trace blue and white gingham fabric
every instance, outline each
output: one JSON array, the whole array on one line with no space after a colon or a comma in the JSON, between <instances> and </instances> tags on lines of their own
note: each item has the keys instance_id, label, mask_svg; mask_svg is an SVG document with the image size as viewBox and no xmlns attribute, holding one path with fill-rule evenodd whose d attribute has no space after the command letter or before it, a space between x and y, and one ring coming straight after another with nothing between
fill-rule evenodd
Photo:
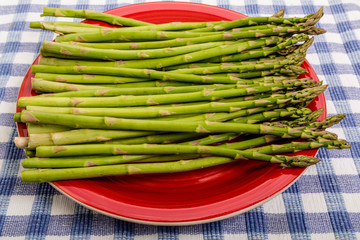
<instances>
[{"instance_id":1,"label":"blue and white gingham fabric","mask_svg":"<svg viewBox=\"0 0 360 240\"><path fill-rule=\"evenodd\" d=\"M142 2L141 0L20 0L0 0L0 166L0 239L12 240L25 239L119 239L150 240L154 239L169 240L215 240L268 239L272 240L293 239L319 239L323 240L340 239L360 239L360 128L360 0L327 1L323 0L303 0L299 1L271 0L194 0L194 2L204 3L234 10L250 16L261 15L267 16L285 7L286 16L302 16L316 11L320 6L324 6L325 15L317 26L327 29L327 33L316 37L316 41L308 51L307 58L319 76L329 87L325 94L328 115L343 113L348 115L339 125L332 127L331 131L348 140L352 145L352 149L343 151L321 149L318 155L323 161L307 170L294 185L281 194L257 208L246 213L224 220L206 224L180 227L159 227L136 224L114 219L94 212L77 204L59 193L48 184L22 183L19 176L20 162L24 157L22 150L16 148L12 141L17 134L13 119L19 87L27 70L38 54L42 40L52 40L54 35L48 32L29 29L29 21L38 21L43 6L74 8L84 8L102 12L117 7Z\"/></svg>"}]
</instances>

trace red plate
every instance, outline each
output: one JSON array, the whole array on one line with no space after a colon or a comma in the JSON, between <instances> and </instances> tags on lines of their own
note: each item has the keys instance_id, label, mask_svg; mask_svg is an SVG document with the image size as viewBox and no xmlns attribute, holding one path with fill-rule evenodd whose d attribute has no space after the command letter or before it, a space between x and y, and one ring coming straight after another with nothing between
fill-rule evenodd
<instances>
[{"instance_id":1,"label":"red plate","mask_svg":"<svg viewBox=\"0 0 360 240\"><path fill-rule=\"evenodd\" d=\"M274 164L270 164L254 161L240 161L235 163L184 173L122 176L84 180L61 181L51 183L55 188L67 196L86 207L109 216L133 222L158 225L185 225L203 223L224 219L247 211L262 204L283 191L296 181L305 169L283 169ZM202 4L175 2L153 2L136 4L110 10L107 13L155 23L163 23L173 21L208 21L233 20L246 16L236 12L221 8ZM29 71L25 77L18 96L32 96L30 80L33 75ZM326 107L324 95L320 94L309 107L313 110ZM311 77L318 81L316 74L307 61L303 65L309 72L302 77ZM19 136L27 136L27 131L23 124L18 124ZM317 150L300 152L302 155L316 156ZM326 109L321 117L322 120L326 115Z\"/></svg>"}]
</instances>

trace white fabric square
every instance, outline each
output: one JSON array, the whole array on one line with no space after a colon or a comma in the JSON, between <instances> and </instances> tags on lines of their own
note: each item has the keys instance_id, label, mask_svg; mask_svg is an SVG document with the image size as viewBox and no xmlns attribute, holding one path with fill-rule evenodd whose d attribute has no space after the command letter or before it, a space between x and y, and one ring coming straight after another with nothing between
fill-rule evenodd
<instances>
[{"instance_id":1,"label":"white fabric square","mask_svg":"<svg viewBox=\"0 0 360 240\"><path fill-rule=\"evenodd\" d=\"M109 235L105 236L107 235L96 236L92 235L90 238L90 240L112 240L114 239L114 235Z\"/></svg>"},{"instance_id":2,"label":"white fabric square","mask_svg":"<svg viewBox=\"0 0 360 240\"><path fill-rule=\"evenodd\" d=\"M40 38L41 31L44 31L40 29L39 30L35 29L33 30L35 31L26 31L22 32L21 41L21 42L26 43L38 43Z\"/></svg>"},{"instance_id":3,"label":"white fabric square","mask_svg":"<svg viewBox=\"0 0 360 240\"><path fill-rule=\"evenodd\" d=\"M9 204L6 215L11 216L19 216L30 215L31 213L32 207L35 197L34 195L14 195L12 196L11 196Z\"/></svg>"},{"instance_id":4,"label":"white fabric square","mask_svg":"<svg viewBox=\"0 0 360 240\"><path fill-rule=\"evenodd\" d=\"M224 236L224 240L248 240L248 238L247 234L225 234Z\"/></svg>"},{"instance_id":5,"label":"white fabric square","mask_svg":"<svg viewBox=\"0 0 360 240\"><path fill-rule=\"evenodd\" d=\"M307 61L311 64L309 65L320 65L320 61L319 57L317 53L307 53L306 57Z\"/></svg>"},{"instance_id":6,"label":"white fabric square","mask_svg":"<svg viewBox=\"0 0 360 240\"><path fill-rule=\"evenodd\" d=\"M291 234L268 234L268 240L291 240L292 238L291 239Z\"/></svg>"},{"instance_id":7,"label":"white fabric square","mask_svg":"<svg viewBox=\"0 0 360 240\"><path fill-rule=\"evenodd\" d=\"M340 74L338 75L341 81L341 85L347 87L360 88L360 85L356 76L357 75L347 74Z\"/></svg>"},{"instance_id":8,"label":"white fabric square","mask_svg":"<svg viewBox=\"0 0 360 240\"><path fill-rule=\"evenodd\" d=\"M231 5L238 6L243 6L245 5L244 0L229 0L229 4ZM267 0L261 2L265 5L267 4ZM203 1L203 3L207 4L207 1Z\"/></svg>"},{"instance_id":9,"label":"white fabric square","mask_svg":"<svg viewBox=\"0 0 360 240\"><path fill-rule=\"evenodd\" d=\"M351 65L351 62L348 55L345 53L336 52L332 52L332 55L331 53L333 60L334 58L334 63L341 64Z\"/></svg>"},{"instance_id":10,"label":"white fabric square","mask_svg":"<svg viewBox=\"0 0 360 240\"><path fill-rule=\"evenodd\" d=\"M75 206L75 202L63 195L54 195L53 200L51 212L51 215L70 215L74 214Z\"/></svg>"},{"instance_id":11,"label":"white fabric square","mask_svg":"<svg viewBox=\"0 0 360 240\"><path fill-rule=\"evenodd\" d=\"M10 76L7 82L6 87L20 87L24 78L23 76Z\"/></svg>"},{"instance_id":12,"label":"white fabric square","mask_svg":"<svg viewBox=\"0 0 360 240\"><path fill-rule=\"evenodd\" d=\"M1 31L0 38L0 43L6 43L8 35L8 32L7 31L3 31L2 33Z\"/></svg>"},{"instance_id":13,"label":"white fabric square","mask_svg":"<svg viewBox=\"0 0 360 240\"><path fill-rule=\"evenodd\" d=\"M349 100L347 101L350 106L352 114L353 113L360 113L360 102L357 100Z\"/></svg>"},{"instance_id":14,"label":"white fabric square","mask_svg":"<svg viewBox=\"0 0 360 240\"><path fill-rule=\"evenodd\" d=\"M263 204L263 209L265 213L275 213L277 214L282 213L286 213L286 210L282 196L283 195L278 195L269 201Z\"/></svg>"},{"instance_id":15,"label":"white fabric square","mask_svg":"<svg viewBox=\"0 0 360 240\"><path fill-rule=\"evenodd\" d=\"M326 32L328 33L326 33L322 35L321 36L325 37L325 41L329 43L330 42L334 43L343 44L343 41L340 34L338 33ZM356 32L355 30L354 32Z\"/></svg>"},{"instance_id":16,"label":"white fabric square","mask_svg":"<svg viewBox=\"0 0 360 240\"><path fill-rule=\"evenodd\" d=\"M355 165L353 159L349 158L332 158L332 162L333 168L337 176L338 175L357 175L358 173Z\"/></svg>"},{"instance_id":17,"label":"white fabric square","mask_svg":"<svg viewBox=\"0 0 360 240\"><path fill-rule=\"evenodd\" d=\"M19 2L19 0L16 0L12 1L0 1L0 6L16 6Z\"/></svg>"},{"instance_id":18,"label":"white fabric square","mask_svg":"<svg viewBox=\"0 0 360 240\"><path fill-rule=\"evenodd\" d=\"M89 0L86 2L90 5L88 6L99 5L101 6L106 5L106 0Z\"/></svg>"},{"instance_id":19,"label":"white fabric square","mask_svg":"<svg viewBox=\"0 0 360 240\"><path fill-rule=\"evenodd\" d=\"M355 213L359 213L360 211L360 193L343 193L343 197L347 211L350 212Z\"/></svg>"},{"instance_id":20,"label":"white fabric square","mask_svg":"<svg viewBox=\"0 0 360 240\"><path fill-rule=\"evenodd\" d=\"M16 111L16 102L3 102L5 101L1 102L0 107L0 112L3 113L15 113Z\"/></svg>"},{"instance_id":21,"label":"white fabric square","mask_svg":"<svg viewBox=\"0 0 360 240\"><path fill-rule=\"evenodd\" d=\"M70 236L59 236L47 235L45 239L46 240L65 240L70 239Z\"/></svg>"},{"instance_id":22,"label":"white fabric square","mask_svg":"<svg viewBox=\"0 0 360 240\"><path fill-rule=\"evenodd\" d=\"M188 234L179 234L178 239L181 240L203 240L204 238L202 234L196 234L192 235Z\"/></svg>"},{"instance_id":23,"label":"white fabric square","mask_svg":"<svg viewBox=\"0 0 360 240\"><path fill-rule=\"evenodd\" d=\"M158 234L150 234L152 235L148 234L150 235L135 235L133 239L136 240L158 240Z\"/></svg>"},{"instance_id":24,"label":"white fabric square","mask_svg":"<svg viewBox=\"0 0 360 240\"><path fill-rule=\"evenodd\" d=\"M328 101L326 101L326 106L327 112L330 116L331 113L331 115L338 114L338 113L334 104L332 101L329 101L331 99L327 99Z\"/></svg>"},{"instance_id":25,"label":"white fabric square","mask_svg":"<svg viewBox=\"0 0 360 240\"><path fill-rule=\"evenodd\" d=\"M319 234L311 234L311 239L314 240L334 240L336 239L334 234L330 233L323 233Z\"/></svg>"},{"instance_id":26,"label":"white fabric square","mask_svg":"<svg viewBox=\"0 0 360 240\"><path fill-rule=\"evenodd\" d=\"M322 25L323 24L335 24L336 21L335 20L332 14L324 14L320 21Z\"/></svg>"},{"instance_id":27,"label":"white fabric square","mask_svg":"<svg viewBox=\"0 0 360 240\"><path fill-rule=\"evenodd\" d=\"M13 17L14 19L14 14L7 14L5 15L0 15L0 20L2 24L10 24L14 21Z\"/></svg>"},{"instance_id":28,"label":"white fabric square","mask_svg":"<svg viewBox=\"0 0 360 240\"><path fill-rule=\"evenodd\" d=\"M302 199L303 203L304 211L307 213L322 213L327 212L328 209L327 208L324 196L322 193L308 193L304 194L301 194Z\"/></svg>"},{"instance_id":29,"label":"white fabric square","mask_svg":"<svg viewBox=\"0 0 360 240\"><path fill-rule=\"evenodd\" d=\"M26 238L22 236L6 236L6 239L9 240L23 240Z\"/></svg>"},{"instance_id":30,"label":"white fabric square","mask_svg":"<svg viewBox=\"0 0 360 240\"><path fill-rule=\"evenodd\" d=\"M13 63L16 64L32 64L35 58L35 54L31 52L20 52L16 54L13 60Z\"/></svg>"},{"instance_id":31,"label":"white fabric square","mask_svg":"<svg viewBox=\"0 0 360 240\"><path fill-rule=\"evenodd\" d=\"M30 22L35 21L43 21L43 20L42 16L41 18L40 15L42 12L28 12L26 17L26 21L29 22L29 24L25 27L29 28L31 27L29 27Z\"/></svg>"},{"instance_id":32,"label":"white fabric square","mask_svg":"<svg viewBox=\"0 0 360 240\"><path fill-rule=\"evenodd\" d=\"M13 129L12 128L12 127L5 126L1 126L0 129L1 132L0 137L0 142L8 142L10 140L10 136Z\"/></svg>"},{"instance_id":33,"label":"white fabric square","mask_svg":"<svg viewBox=\"0 0 360 240\"><path fill-rule=\"evenodd\" d=\"M313 176L318 174L316 167L316 165L312 165L314 166L307 167L303 174L301 175L306 175Z\"/></svg>"}]
</instances>

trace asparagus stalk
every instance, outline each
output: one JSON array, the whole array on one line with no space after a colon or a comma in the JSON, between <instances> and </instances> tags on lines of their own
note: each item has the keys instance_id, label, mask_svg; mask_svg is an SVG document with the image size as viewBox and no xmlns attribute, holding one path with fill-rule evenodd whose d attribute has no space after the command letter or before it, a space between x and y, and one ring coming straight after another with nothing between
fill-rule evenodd
<instances>
[{"instance_id":1,"label":"asparagus stalk","mask_svg":"<svg viewBox=\"0 0 360 240\"><path fill-rule=\"evenodd\" d=\"M205 75L203 76L214 77L226 77L230 79L231 80L240 80L244 82L244 79L255 78L259 78L269 76L286 76L294 78L297 78L300 74L305 73L307 73L307 70L299 66L295 65L286 65L279 69L273 69L261 71L255 71L239 73L217 73L209 75Z\"/></svg>"},{"instance_id":2,"label":"asparagus stalk","mask_svg":"<svg viewBox=\"0 0 360 240\"><path fill-rule=\"evenodd\" d=\"M54 169L31 170L23 171L22 173L22 180L25 182L38 182L55 181L71 179L91 178L96 177L119 175L139 174L156 173L170 173L194 170L218 165L228 163L235 160L231 158L221 157L209 157L193 160L182 160L174 162L154 163L147 163L125 164L106 166L96 166L89 168ZM282 156L280 155L274 156L262 154L260 157L255 151L252 155L262 161L277 163L284 167L305 167L317 163L320 159L304 156Z\"/></svg>"},{"instance_id":3,"label":"asparagus stalk","mask_svg":"<svg viewBox=\"0 0 360 240\"><path fill-rule=\"evenodd\" d=\"M316 139L315 142L307 143L298 142L281 145L271 145L254 149L254 147L279 140L279 137L271 135L262 136L243 141L227 143L218 146L234 149L242 150L251 148L250 151L256 150L262 153L268 154L272 154L292 152L296 152L303 150L325 147L333 149L342 149L352 147L344 140L339 139L333 141L325 139ZM24 160L23 165L29 168L37 167L41 168L56 167L78 167L99 165L116 164L133 161L164 161L162 160L169 161L178 159L197 158L201 156L198 154L185 154L187 155L167 156L162 157L158 156L154 157L149 157L145 155L139 156L129 156L126 158L111 159L110 161L105 157L104 161L94 156L90 156L89 158L79 159L70 162L70 158L56 158L46 159L32 158ZM226 134L215 135L211 135L208 137L183 143L183 144L198 145L206 145L231 140L237 137L239 135L232 133L224 133ZM138 140L156 141L159 137L163 139L162 142L166 141L166 134L158 135L150 136L145 139L140 138L126 139L123 141L118 141L108 142L111 144L137 144L144 143ZM321 122L326 126L331 126L338 123L342 118L329 117ZM294 111L296 115L304 113L307 114L308 110L299 111L295 109L289 109L290 111ZM170 141L174 137L184 135L178 133L170 137ZM190 138L192 135L185 134L184 138ZM310 118L309 121L313 121Z\"/></svg>"},{"instance_id":4,"label":"asparagus stalk","mask_svg":"<svg viewBox=\"0 0 360 240\"><path fill-rule=\"evenodd\" d=\"M210 42L225 41L236 40L240 42L248 41L250 39L242 39L238 40L231 35L225 34L218 34L214 35L209 35L200 37L188 38L181 38L166 40L159 41L129 42L110 43L106 42L100 42L90 43L86 42L66 41L61 42L65 44L69 44L86 47L104 49L133 50L138 49L156 49L172 47L177 47Z\"/></svg>"},{"instance_id":5,"label":"asparagus stalk","mask_svg":"<svg viewBox=\"0 0 360 240\"><path fill-rule=\"evenodd\" d=\"M46 94L39 95L36 97L106 97L117 96L123 94L141 95L148 94L159 94L192 92L207 89L216 89L221 90L233 88L246 88L256 86L260 86L283 83L284 84L288 84L297 80L292 79L287 79L289 80L278 81L260 82L252 81L246 82L240 81L235 85L230 84L224 85L203 85L181 86L157 87L133 88L115 88L103 90L83 90L66 92ZM287 90L298 88L304 88L313 87L321 84L310 79L303 79L294 84L294 87L288 87ZM50 88L48 91L52 91Z\"/></svg>"},{"instance_id":6,"label":"asparagus stalk","mask_svg":"<svg viewBox=\"0 0 360 240\"><path fill-rule=\"evenodd\" d=\"M298 64L300 61L301 63L306 59L301 56L298 58L293 58L292 60L290 56L289 57L279 61L269 61L262 63L255 62L248 64L227 64L229 63L218 64L217 66L205 67L193 68L179 69L171 71L172 72L187 74L211 74L215 73L234 72L240 72L238 73L257 71L270 70L275 69L282 68L287 65Z\"/></svg>"},{"instance_id":7,"label":"asparagus stalk","mask_svg":"<svg viewBox=\"0 0 360 240\"><path fill-rule=\"evenodd\" d=\"M114 139L130 138L134 137L147 136L155 133L156 132L144 131L135 131L113 130L84 129L77 129L71 130L58 132L42 133L30 134L29 137L19 137L15 138L15 143L17 147L22 148L26 148L26 147L30 150L34 149L39 146L44 145L60 145L64 144L85 143L101 142L108 141Z\"/></svg>"},{"instance_id":8,"label":"asparagus stalk","mask_svg":"<svg viewBox=\"0 0 360 240\"><path fill-rule=\"evenodd\" d=\"M77 160L75 164L67 162L65 163L59 159L40 159L36 158L34 159L29 159L24 161L27 167L41 167L45 168L50 167L76 167L87 166L87 160L90 159ZM281 138L271 135L267 135L239 142L226 143L219 146L235 149L246 149L255 147L261 145L279 140ZM183 143L185 144L196 145L207 145L223 141L227 141L237 137L239 135L232 133L226 133L219 135L211 135L208 137L197 140ZM146 140L149 142L156 142L161 138L164 143L166 140L166 134L156 135L145 138L138 138L126 139L123 141L113 141L108 143L117 144L139 144L144 142L138 140ZM295 117L306 114L308 121L314 121L321 113L320 109L308 115L310 109L303 109L299 110L292 108L288 108L288 111L292 113ZM156 157L156 161L167 160L165 161L189 158L196 158L200 156L196 154L187 154L176 157L172 156ZM325 139L321 141L325 142L327 148L341 149L347 146L343 140L331 143L331 142ZM122 158L117 161L112 159L109 163L106 159L103 161L99 160L93 160L95 157L91 157L92 164L89 166L94 166L95 161L99 165L124 163L126 160ZM338 123L342 118L344 116L337 117L329 117L319 123L325 126L331 126ZM181 139L192 137L188 133L177 133L176 136L170 137L170 141L176 138ZM267 148L269 151L261 152L268 154L279 153L282 151L275 151L278 149L285 149L273 147ZM149 157L143 154L141 159L136 155L135 162L145 158L145 161L153 161L154 157ZM268 119L275 115L269 114L264 114ZM308 146L319 147L321 146L318 144L311 144ZM54 138L54 140L58 140L63 136L59 135ZM128 157L128 161L133 161L133 157ZM53 145L53 143L44 143L44 145ZM285 116L284 113L278 115L278 117ZM193 138L200 135L193 135ZM64 139L69 139L72 137L67 137ZM310 148L302 148L303 150ZM279 111L284 112L284 109ZM307 124L302 121L302 124ZM66 144L66 141L61 143ZM315 115L312 117L309 115ZM288 150L289 152L293 150Z\"/></svg>"},{"instance_id":9,"label":"asparagus stalk","mask_svg":"<svg viewBox=\"0 0 360 240\"><path fill-rule=\"evenodd\" d=\"M224 55L237 53L241 52L245 50L252 49L260 47L264 45L271 45L277 43L283 39L280 37L271 37L267 38L262 38L250 41L242 42L210 48L205 50L192 52L187 54L183 54L176 56L167 57L159 59L147 59L139 61L137 60L132 60L124 61L120 67L143 68L153 68L151 69L160 68L181 64L199 61L212 57Z\"/></svg>"},{"instance_id":10,"label":"asparagus stalk","mask_svg":"<svg viewBox=\"0 0 360 240\"><path fill-rule=\"evenodd\" d=\"M294 37L282 42L277 45L273 47L267 47L267 46L256 49L251 50L238 54L228 55L210 58L205 61L212 62L233 62L240 61L257 58L270 56L269 55L281 52L281 53L286 54L293 51L292 46L297 43L304 41L305 42L301 45L304 52L313 42L314 38L309 38L308 35L298 35Z\"/></svg>"},{"instance_id":11,"label":"asparagus stalk","mask_svg":"<svg viewBox=\"0 0 360 240\"><path fill-rule=\"evenodd\" d=\"M230 83L234 84L238 81L232 80L227 77L200 76L192 74L186 74L166 72L149 69L118 68L105 67L87 66L59 66L37 65L32 65L31 70L34 73L48 73L71 74L95 74L115 76L134 77L152 79L156 79L164 81L178 81L182 82L206 84L219 83Z\"/></svg>"},{"instance_id":12,"label":"asparagus stalk","mask_svg":"<svg viewBox=\"0 0 360 240\"><path fill-rule=\"evenodd\" d=\"M259 30L254 30L234 32L186 32L154 31L142 31L136 32L124 31L113 29L100 29L96 32L74 33L56 37L55 41L60 42L67 41L90 42L119 41L127 41L162 40L180 38L190 38L204 36L219 35L219 38L230 40L250 38L256 38L268 36L281 36L290 33L305 33L313 35L323 34L326 30L312 26L303 27L301 26L284 27L276 26L267 29Z\"/></svg>"},{"instance_id":13,"label":"asparagus stalk","mask_svg":"<svg viewBox=\"0 0 360 240\"><path fill-rule=\"evenodd\" d=\"M48 53L53 53L61 55L65 55L71 57L79 57L83 59L88 59L114 60L122 60L147 59L160 58L180 55L203 50L215 47L227 45L232 44L232 42L213 42L177 47L173 48L141 50L125 50L103 49L91 48L74 45L64 44L56 42L48 41L43 41L41 52L44 57ZM120 62L117 62L113 65L103 63L96 64L99 66L109 66L114 67ZM82 63L86 63L85 61L81 61L79 65Z\"/></svg>"},{"instance_id":14,"label":"asparagus stalk","mask_svg":"<svg viewBox=\"0 0 360 240\"><path fill-rule=\"evenodd\" d=\"M58 131L56 127L55 131L38 131L44 134L32 134L38 132L31 132L28 138L22 138L18 137L14 140L17 147L22 148L34 149L38 146L45 145L61 145L82 143L107 141L115 139L130 138L138 137L138 139L146 139L150 140L154 143L161 141L173 141L178 138L183 139L183 138L198 137L200 134L179 133L173 134L160 135L160 137L149 136L152 132L137 132L133 131L129 133L125 131L104 131L91 129L66 131ZM206 120L211 121L226 121L241 116L262 111L273 108L274 107L268 107L264 108L261 108L242 110L232 113L215 113L199 115L192 117L187 117L179 119L179 121L202 121ZM53 108L35 107L29 108L38 111L52 112ZM57 108L59 113L68 113L61 109ZM139 140L135 140L140 144Z\"/></svg>"},{"instance_id":15,"label":"asparagus stalk","mask_svg":"<svg viewBox=\"0 0 360 240\"><path fill-rule=\"evenodd\" d=\"M67 131L71 129L69 128L64 126L49 124L42 124L30 123L26 125L29 136L30 134L45 133L58 132Z\"/></svg>"},{"instance_id":16,"label":"asparagus stalk","mask_svg":"<svg viewBox=\"0 0 360 240\"><path fill-rule=\"evenodd\" d=\"M320 8L316 13L311 15L310 17L298 18L289 18L289 19L278 17L251 17L243 18L232 21L225 22L217 25L205 28L192 30L195 31L199 31L197 32L204 31L204 32L211 31L222 31L226 30L245 26L263 24L274 23L282 25L282 24L287 25L301 25L308 26L315 25L320 19L323 15L323 8Z\"/></svg>"},{"instance_id":17,"label":"asparagus stalk","mask_svg":"<svg viewBox=\"0 0 360 240\"><path fill-rule=\"evenodd\" d=\"M87 84L92 85L97 83L102 85L100 86L109 86L119 88L127 88L150 87L156 87L177 86L188 86L190 85L184 82L168 81L158 81L147 79L134 79L133 83L131 78L128 82L121 82L123 80L121 77L117 77L100 75L77 75L57 74L39 73L35 74L35 78L42 79L48 81L53 81L63 83L73 83ZM230 77L227 78L231 79Z\"/></svg>"},{"instance_id":18,"label":"asparagus stalk","mask_svg":"<svg viewBox=\"0 0 360 240\"><path fill-rule=\"evenodd\" d=\"M296 117L299 115L309 114L311 110L306 108L300 109L293 108L279 109L269 110L275 107L268 107L266 108L262 108L250 109L245 113L246 110L241 110L234 113L226 114L225 113L217 114L206 115L207 118L203 120L214 121L227 121L232 119L240 115L244 116L241 122L244 123L254 123L261 122L266 120L279 118L284 117ZM150 136L127 139L107 141L106 143L113 144L132 144L151 143L155 144L164 143L173 143L190 137L195 138L201 137L201 135L195 134L190 135L181 133L176 133L174 137L170 134L169 139L167 134L154 135ZM229 133L218 135L215 137L211 135L208 137L198 140L199 139L185 143L193 145L207 145L224 141L228 141L238 136L237 134ZM189 117L179 121L199 120L198 116L193 117ZM255 113L256 114L248 115L251 113ZM179 138L175 138L176 135ZM257 114L256 112L261 112Z\"/></svg>"},{"instance_id":19,"label":"asparagus stalk","mask_svg":"<svg viewBox=\"0 0 360 240\"><path fill-rule=\"evenodd\" d=\"M74 27L91 28L107 28L107 27L91 24L74 22L70 22L56 21L57 22L49 21L45 21L47 22L41 21L32 21L34 22L30 22L29 27L32 28L42 28L44 27L43 23L57 27L60 26L70 26Z\"/></svg>"},{"instance_id":20,"label":"asparagus stalk","mask_svg":"<svg viewBox=\"0 0 360 240\"><path fill-rule=\"evenodd\" d=\"M95 31L69 34L57 36L55 39L56 42L70 41L89 42L119 41L121 42L136 41L151 41L166 40L180 38L189 38L205 36L214 35L222 35L222 33L204 32L200 33L192 32L178 31L180 32L174 31L123 31L116 28L102 28ZM299 27L299 31L308 31L310 28L305 28ZM274 35L279 35L277 34L271 34Z\"/></svg>"},{"instance_id":21,"label":"asparagus stalk","mask_svg":"<svg viewBox=\"0 0 360 240\"><path fill-rule=\"evenodd\" d=\"M48 98L47 101L43 101L43 98L35 97L22 97L18 99L18 107L25 107L29 105L38 106L76 107L118 107L141 106L147 106L163 104L189 102L204 101L213 101L222 98L227 98L243 96L278 90L295 86L298 83L302 84L305 80L301 79L290 82L260 86L253 86L246 88L225 89L223 90L205 89L200 91L185 93L163 94L155 95L133 96L98 97L97 98L89 97L70 98L64 97L56 97Z\"/></svg>"},{"instance_id":22,"label":"asparagus stalk","mask_svg":"<svg viewBox=\"0 0 360 240\"><path fill-rule=\"evenodd\" d=\"M258 124L226 123L210 122L206 121L201 123L185 121L181 125L174 121L156 121L150 120L128 119L115 118L107 117L81 116L65 114L60 114L37 112L32 112L25 110L21 114L21 121L26 123L30 122L51 123L77 128L113 129L126 130L153 131L158 131L162 132L166 131L175 132L192 132L201 133L230 132L256 134L269 134L283 137L284 138L303 138L307 139L321 136L321 137L329 139L337 139L336 135L325 131L317 132L308 130L291 128L289 127L274 127Z\"/></svg>"},{"instance_id":23,"label":"asparagus stalk","mask_svg":"<svg viewBox=\"0 0 360 240\"><path fill-rule=\"evenodd\" d=\"M232 158L211 157L202 159L200 161L194 160L173 162L171 163L153 163L131 164L124 164L105 166L96 166L89 168L78 168L60 169L32 170L22 171L21 176L23 182L40 182L55 181L73 179L81 179L108 176L121 175L125 175L139 173L167 173L187 171L228 163L234 161Z\"/></svg>"},{"instance_id":24,"label":"asparagus stalk","mask_svg":"<svg viewBox=\"0 0 360 240\"><path fill-rule=\"evenodd\" d=\"M180 139L203 136L201 134L193 133L177 133L172 135L168 133L166 134L154 135L150 132L132 132L133 135L127 133L123 131L118 132L112 131L105 131L89 129L83 130L76 130L68 131L70 128L55 125L49 126L45 126L45 129L39 124L32 123L27 125L36 125L35 129L29 132L29 137L24 139L17 137L15 141L17 147L22 148L34 149L38 146L45 145L61 145L94 142L100 142L105 141L110 143L111 140L117 139L114 143L124 143L122 142L117 142L121 139L133 138L136 143L160 143L171 142L178 138ZM191 117L185 117L177 120L182 121L227 121L239 117L276 108L273 106L268 106L266 107L262 107L242 110L232 113L214 113L198 115ZM38 111L47 111L42 107L38 107L36 108L28 108ZM145 139L150 142L140 142ZM61 108L57 113L63 112ZM39 125L40 131L36 127L37 125ZM300 109L295 112L299 113ZM284 113L279 115L285 115ZM268 113L263 115L269 115ZM174 137L169 137L170 135Z\"/></svg>"},{"instance_id":25,"label":"asparagus stalk","mask_svg":"<svg viewBox=\"0 0 360 240\"><path fill-rule=\"evenodd\" d=\"M57 24L46 22L31 22L30 24L30 28L40 28L44 30L47 30L52 31L61 35L72 33L87 32L96 31L100 28L102 27L98 26L98 28L85 26L83 25L91 25L89 24L79 23L75 23L69 22L71 23L67 25L63 24ZM76 25L78 24L84 24L82 25ZM104 27L105 28L109 29L110 28Z\"/></svg>"},{"instance_id":26,"label":"asparagus stalk","mask_svg":"<svg viewBox=\"0 0 360 240\"><path fill-rule=\"evenodd\" d=\"M96 75L87 75L89 74L81 75L62 74L44 73L36 73L34 78L42 79L50 81L63 82L73 83L94 84L109 84L107 83L120 84L127 83L140 82L149 81L149 79L143 78L118 77L114 76ZM39 65L43 58L41 56L39 59ZM53 64L58 66L62 64L60 64ZM54 65L52 64L44 64L47 65Z\"/></svg>"},{"instance_id":27,"label":"asparagus stalk","mask_svg":"<svg viewBox=\"0 0 360 240\"><path fill-rule=\"evenodd\" d=\"M84 157L80 156L72 157L50 158L39 158L34 156L30 158L23 159L22 166L25 168L74 168L91 167L105 165L121 164L130 162L137 161L144 159L148 157L148 155L120 155L116 156L86 156Z\"/></svg>"},{"instance_id":28,"label":"asparagus stalk","mask_svg":"<svg viewBox=\"0 0 360 240\"><path fill-rule=\"evenodd\" d=\"M108 96L131 95L152 95L157 94L180 93L193 92L200 91L206 89L230 89L237 86L233 84L221 85L214 84L212 85L202 85L180 86L179 87L173 86L158 87L130 88L125 88L123 87L119 88L113 85L108 86L106 85L94 85L72 84L58 82L48 81L46 80L31 78L32 89L38 92L58 93L65 92L70 92L69 94L55 95L57 94L40 95L36 97L45 96L43 97L70 96L82 96L101 97ZM73 91L81 91L81 93L77 94ZM239 86L243 86L242 84L238 84Z\"/></svg>"},{"instance_id":29,"label":"asparagus stalk","mask_svg":"<svg viewBox=\"0 0 360 240\"><path fill-rule=\"evenodd\" d=\"M267 161L275 163L282 163L282 161L275 156L260 154L255 151L245 151L227 148L223 148L218 146L206 146L184 145L169 144L165 145L143 144L130 145L110 144L85 144L81 145L73 145L51 146L40 146L36 148L36 157L65 157L74 156L101 155L117 155L140 154L160 155L171 154L197 154L229 157L235 159L250 159Z\"/></svg>"},{"instance_id":30,"label":"asparagus stalk","mask_svg":"<svg viewBox=\"0 0 360 240\"><path fill-rule=\"evenodd\" d=\"M102 90L111 89L114 87L112 86L92 85L75 84L71 84L58 82L48 81L40 79L35 78L31 78L31 88L37 92L48 92L52 93L61 92L73 91L88 90L100 89L100 92L102 88Z\"/></svg>"},{"instance_id":31,"label":"asparagus stalk","mask_svg":"<svg viewBox=\"0 0 360 240\"><path fill-rule=\"evenodd\" d=\"M113 25L122 26L140 26L153 25L151 24L146 22L135 20L136 19L126 18L122 17L104 13L96 12L91 10L87 10L83 9L83 10L70 9L60 8L44 7L41 16L67 17L76 18L82 18L101 21L106 22Z\"/></svg>"}]
</instances>

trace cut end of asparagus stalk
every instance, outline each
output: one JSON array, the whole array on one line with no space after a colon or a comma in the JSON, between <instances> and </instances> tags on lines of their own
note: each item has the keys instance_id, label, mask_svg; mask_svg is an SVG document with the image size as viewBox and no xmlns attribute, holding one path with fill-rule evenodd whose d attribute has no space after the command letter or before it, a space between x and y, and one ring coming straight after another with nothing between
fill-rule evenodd
<instances>
[{"instance_id":1,"label":"cut end of asparagus stalk","mask_svg":"<svg viewBox=\"0 0 360 240\"><path fill-rule=\"evenodd\" d=\"M14 142L16 146L17 147L23 149L27 147L29 142L29 138L27 137L15 137Z\"/></svg>"}]
</instances>

